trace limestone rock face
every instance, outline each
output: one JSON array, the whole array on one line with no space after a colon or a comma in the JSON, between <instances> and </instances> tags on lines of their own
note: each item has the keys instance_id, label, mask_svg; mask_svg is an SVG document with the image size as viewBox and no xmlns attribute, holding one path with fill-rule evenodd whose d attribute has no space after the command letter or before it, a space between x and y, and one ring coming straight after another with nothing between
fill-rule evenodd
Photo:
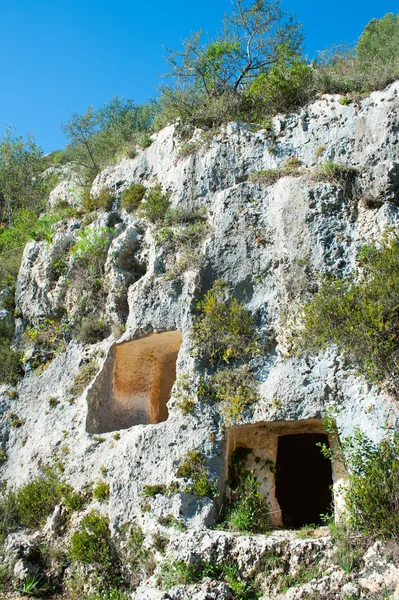
<instances>
[{"instance_id":1,"label":"limestone rock face","mask_svg":"<svg viewBox=\"0 0 399 600\"><path fill-rule=\"evenodd\" d=\"M222 426L218 406L196 401L195 392L193 410L185 414L179 407L178 384L173 387L161 420L153 409L168 373L175 368L177 380L188 375L192 386L204 368L195 355L190 334L198 301L216 279L223 279L234 296L251 312L265 349L251 364L259 384L260 399L253 412L243 415L242 424L295 423L321 419L332 406L344 436L359 427L377 442L384 435L384 426L398 426L398 408L386 391L370 384L348 367L332 347L320 356L286 358L287 320L296 311L298 294L314 291L319 274L348 274L353 270L360 245L378 240L384 231L399 224L399 81L359 103L342 106L338 96L325 96L295 114L274 117L274 135L234 122L205 138L196 132L196 151L187 157L181 152L182 144L173 125L155 134L150 147L104 171L93 181L93 195L107 187L119 195L132 183L161 184L176 209L205 208L208 224L205 237L184 269L172 278L168 266L179 258L158 235L157 226L123 210L95 214L90 225L78 218L57 224L51 241L32 241L26 246L17 284L17 341L25 344L26 374L14 395L1 388L0 439L8 460L0 462L0 479L17 486L38 474L41 465L62 460L65 480L76 489L105 478L111 487L107 503L93 502L91 507L108 514L113 530L135 519L149 536L160 529L169 536L171 529L159 524L170 518L190 528L186 534L173 533L170 543L176 560L188 560L194 551L206 561L232 553L244 570L256 565L270 544L265 536L254 539L204 530L216 523L219 507L216 499L187 492L176 471L189 450L198 450L205 458L208 475L223 498L230 433ZM78 272L77 259L71 251L83 230L101 234L106 230L109 237L97 295L96 316L105 320L109 330L95 343L78 342L68 330L68 323L79 323L83 291L94 283ZM123 379L124 392L118 391L116 361L119 345L132 343L165 332L179 332L179 347L156 354L146 350L147 360L125 361L144 372ZM231 598L223 583L201 583L190 591L178 586L164 596L152 582L136 591L135 599L169 598L180 599ZM26 342L26 331L50 320L57 324L56 335L60 343L43 370L34 365L35 342ZM348 192L337 182L315 181L314 168L329 160L359 169L356 186ZM303 162L299 177L285 176L270 185L251 182L251 173L281 166L292 156ZM314 591L322 595L349 582L343 573L335 582L333 572L324 583L302 595L286 594L282 598L304 598ZM120 397L118 410L127 412L136 393L144 417L136 424L108 407ZM79 202L68 179L52 192L51 202ZM145 486L161 485L166 489L177 482L181 485L175 493L144 495ZM307 555L330 549L330 538L313 541ZM290 541L291 563L302 552L304 541ZM90 365L93 371L76 392L76 376ZM17 414L23 425L10 427L7 412ZM79 280L80 289L70 283Z\"/></svg>"}]
</instances>

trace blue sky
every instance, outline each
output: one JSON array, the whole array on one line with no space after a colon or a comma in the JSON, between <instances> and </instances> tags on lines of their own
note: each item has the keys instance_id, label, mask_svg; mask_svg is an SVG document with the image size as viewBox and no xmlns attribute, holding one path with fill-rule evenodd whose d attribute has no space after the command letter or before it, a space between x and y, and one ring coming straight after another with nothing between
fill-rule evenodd
<instances>
[{"instance_id":1,"label":"blue sky","mask_svg":"<svg viewBox=\"0 0 399 600\"><path fill-rule=\"evenodd\" d=\"M1 61L0 132L8 125L13 125L21 136L31 131L45 152L62 147L66 141L59 127L60 123L67 120L72 112L82 112L90 105L99 106L116 94L134 98L135 102L142 102L156 95L156 88L161 82L158 75L166 71L163 47L178 48L181 40L191 32L201 28L213 35L220 27L224 13L231 11L231 0L204 0L200 3L187 0L152 1L120 0L0 0L0 51ZM306 52L311 58L317 51L337 43L351 43L356 41L366 24L374 17L378 18L389 12L399 13L399 2L359 0L338 0L320 3L309 0L281 0L282 9L292 11L304 27Z\"/></svg>"}]
</instances>

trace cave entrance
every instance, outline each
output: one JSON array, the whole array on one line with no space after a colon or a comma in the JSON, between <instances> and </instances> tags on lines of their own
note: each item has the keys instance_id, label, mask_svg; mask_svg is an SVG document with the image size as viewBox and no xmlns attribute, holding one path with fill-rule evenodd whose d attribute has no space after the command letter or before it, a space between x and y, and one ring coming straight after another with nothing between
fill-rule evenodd
<instances>
[{"instance_id":1,"label":"cave entrance","mask_svg":"<svg viewBox=\"0 0 399 600\"><path fill-rule=\"evenodd\" d=\"M331 446L334 440L331 434L327 434L321 419L312 418L302 420L262 422L240 425L229 429L227 442L225 479L227 479L232 456L237 448L242 447L252 450L246 455L245 467L255 472L259 484L259 491L267 500L270 513L270 523L272 527L282 528L299 527L305 524L320 524L320 514L329 514L333 505L335 517L338 521L345 512L343 492L347 475L344 465L335 459L331 461L322 456L321 450L316 444L320 442Z\"/></svg>"},{"instance_id":2,"label":"cave entrance","mask_svg":"<svg viewBox=\"0 0 399 600\"><path fill-rule=\"evenodd\" d=\"M150 335L146 337L114 346L107 359L102 370L87 395L88 407L86 430L91 433L102 433L124 429L140 424L155 424L165 421L168 417L167 403L176 377L176 361L182 341L181 333L176 330Z\"/></svg>"},{"instance_id":3,"label":"cave entrance","mask_svg":"<svg viewBox=\"0 0 399 600\"><path fill-rule=\"evenodd\" d=\"M333 482L331 464L330 460L324 457L318 444L328 444L328 435L322 434L303 433L305 434L283 435L278 436L278 446L276 466L276 497L282 512L282 520L285 527L300 527L311 524L321 525L320 515L330 513L332 501L332 494L331 489Z\"/></svg>"}]
</instances>

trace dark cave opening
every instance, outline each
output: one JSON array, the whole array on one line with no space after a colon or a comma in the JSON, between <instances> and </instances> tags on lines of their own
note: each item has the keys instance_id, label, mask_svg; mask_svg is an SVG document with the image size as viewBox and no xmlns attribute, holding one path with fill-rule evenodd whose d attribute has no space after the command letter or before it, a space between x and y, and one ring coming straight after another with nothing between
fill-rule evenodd
<instances>
[{"instance_id":1,"label":"dark cave opening","mask_svg":"<svg viewBox=\"0 0 399 600\"><path fill-rule=\"evenodd\" d=\"M324 434L316 434L307 433L303 434L282 435L278 437L278 449L276 467L276 497L282 511L282 520L285 527L299 527L311 524L318 525L322 523L320 515L330 513L332 501L332 470L330 460L322 455L320 447L315 444L319 443L328 445L328 436Z\"/></svg>"}]
</instances>

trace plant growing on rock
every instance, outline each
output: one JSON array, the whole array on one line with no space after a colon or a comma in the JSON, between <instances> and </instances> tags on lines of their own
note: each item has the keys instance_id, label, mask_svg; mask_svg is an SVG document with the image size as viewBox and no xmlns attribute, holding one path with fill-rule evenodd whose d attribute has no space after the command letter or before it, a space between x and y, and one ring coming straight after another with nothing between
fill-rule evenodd
<instances>
[{"instance_id":1,"label":"plant growing on rock","mask_svg":"<svg viewBox=\"0 0 399 600\"><path fill-rule=\"evenodd\" d=\"M73 384L70 386L69 391L72 396L78 396L82 394L84 390L97 374L99 369L98 363L92 359L91 361L84 365L82 367L79 372L75 377Z\"/></svg>"},{"instance_id":2,"label":"plant growing on rock","mask_svg":"<svg viewBox=\"0 0 399 600\"><path fill-rule=\"evenodd\" d=\"M396 395L399 390L398 370L399 366L399 316L397 308L399 304L399 241L387 233L379 246L364 246L358 256L358 273L345 278L325 278L322 282L319 290L302 308L297 324L295 348L297 352L318 352L333 344L372 381L387 384Z\"/></svg>"},{"instance_id":3,"label":"plant growing on rock","mask_svg":"<svg viewBox=\"0 0 399 600\"><path fill-rule=\"evenodd\" d=\"M93 316L87 316L81 318L74 327L74 335L76 339L84 344L93 344L106 338L109 334L110 330L108 325L103 318L97 318Z\"/></svg>"},{"instance_id":4,"label":"plant growing on rock","mask_svg":"<svg viewBox=\"0 0 399 600\"><path fill-rule=\"evenodd\" d=\"M139 208L146 193L147 189L143 184L137 183L133 183L121 194L121 207L125 209L128 212L132 212Z\"/></svg>"},{"instance_id":5,"label":"plant growing on rock","mask_svg":"<svg viewBox=\"0 0 399 600\"><path fill-rule=\"evenodd\" d=\"M271 169L254 172L249 175L249 182L258 183L266 185L271 185L278 181L280 178L288 176L298 177L303 174L302 163L300 160L295 157L290 157L280 168L271 168Z\"/></svg>"},{"instance_id":6,"label":"plant growing on rock","mask_svg":"<svg viewBox=\"0 0 399 600\"><path fill-rule=\"evenodd\" d=\"M110 492L110 488L109 484L104 481L99 481L95 486L93 489L93 498L100 501L103 501L108 499Z\"/></svg>"},{"instance_id":7,"label":"plant growing on rock","mask_svg":"<svg viewBox=\"0 0 399 600\"><path fill-rule=\"evenodd\" d=\"M192 493L202 497L206 496L212 498L217 495L217 486L216 481L209 477L207 469L205 465L206 461L205 456L201 454L198 450L189 450L180 465L176 473L177 477L184 478L192 481L185 488L186 493Z\"/></svg>"},{"instance_id":8,"label":"plant growing on rock","mask_svg":"<svg viewBox=\"0 0 399 600\"><path fill-rule=\"evenodd\" d=\"M258 468L248 469L247 462L249 455L253 454L251 449L238 446L232 455L229 470L228 486L230 491L228 504L225 510L225 517L224 521L229 529L239 531L242 533L267 533L270 529L269 510L266 498L259 491L260 484L256 473L267 467L273 467L270 461L261 461L258 457L254 457L254 461Z\"/></svg>"},{"instance_id":9,"label":"plant growing on rock","mask_svg":"<svg viewBox=\"0 0 399 600\"><path fill-rule=\"evenodd\" d=\"M163 193L161 185L156 185L148 191L143 202L142 201L140 214L151 222L154 223L158 223L162 222L170 206L170 194L166 193Z\"/></svg>"},{"instance_id":10,"label":"plant growing on rock","mask_svg":"<svg viewBox=\"0 0 399 600\"><path fill-rule=\"evenodd\" d=\"M111 533L109 527L109 519L101 515L96 511L92 511L83 518L79 525L79 529L72 534L70 542L69 554L73 561L78 562L92 566L98 574L101 577L107 582L112 583L119 582L120 578L120 564L111 537Z\"/></svg>"},{"instance_id":11,"label":"plant growing on rock","mask_svg":"<svg viewBox=\"0 0 399 600\"><path fill-rule=\"evenodd\" d=\"M94 211L100 209L106 212L111 211L116 199L115 194L108 188L102 188L97 196L92 196L90 192L86 190L83 194L82 203L82 207L85 211L89 212Z\"/></svg>"},{"instance_id":12,"label":"plant growing on rock","mask_svg":"<svg viewBox=\"0 0 399 600\"><path fill-rule=\"evenodd\" d=\"M254 329L252 316L236 298L227 298L227 285L221 280L217 280L212 287L197 304L200 314L193 325L192 338L199 356L214 365L239 360L247 360L258 353L258 345Z\"/></svg>"},{"instance_id":13,"label":"plant growing on rock","mask_svg":"<svg viewBox=\"0 0 399 600\"><path fill-rule=\"evenodd\" d=\"M225 426L230 427L238 423L242 418L246 410L254 405L260 398L257 388L257 382L248 365L241 365L237 367L228 369L219 369L210 379L211 393L215 401L221 403L221 414Z\"/></svg>"}]
</instances>

